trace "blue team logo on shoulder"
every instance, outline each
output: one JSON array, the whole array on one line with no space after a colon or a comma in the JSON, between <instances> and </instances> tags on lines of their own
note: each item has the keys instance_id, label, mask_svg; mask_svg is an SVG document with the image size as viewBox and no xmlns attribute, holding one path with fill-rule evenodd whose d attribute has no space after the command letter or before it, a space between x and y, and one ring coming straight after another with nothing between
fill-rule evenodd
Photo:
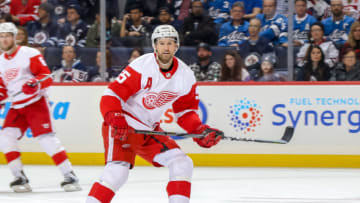
<instances>
[{"instance_id":1,"label":"blue team logo on shoulder","mask_svg":"<svg viewBox=\"0 0 360 203\"><path fill-rule=\"evenodd\" d=\"M261 125L261 122L263 115L261 112L261 108L254 100L250 100L246 97L240 100L239 100L233 105L229 107L229 112L228 116L230 120L230 121L229 125L233 127L237 132L241 132L245 134L247 133L254 132L256 128L260 125Z\"/></svg>"}]
</instances>

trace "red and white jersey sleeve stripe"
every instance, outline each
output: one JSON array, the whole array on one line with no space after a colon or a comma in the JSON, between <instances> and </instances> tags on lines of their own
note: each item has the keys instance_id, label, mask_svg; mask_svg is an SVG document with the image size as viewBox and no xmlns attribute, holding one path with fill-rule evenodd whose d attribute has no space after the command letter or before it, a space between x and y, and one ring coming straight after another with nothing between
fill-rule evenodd
<instances>
[{"instance_id":1,"label":"red and white jersey sleeve stripe","mask_svg":"<svg viewBox=\"0 0 360 203\"><path fill-rule=\"evenodd\" d=\"M113 111L121 111L121 102L125 102L133 95L141 89L141 74L139 73L129 66L127 66L119 75L109 86L105 92L102 98L100 107L102 112L103 116L108 112Z\"/></svg>"},{"instance_id":2,"label":"red and white jersey sleeve stripe","mask_svg":"<svg viewBox=\"0 0 360 203\"><path fill-rule=\"evenodd\" d=\"M51 73L42 55L37 55L35 56L30 58L30 62L29 67L31 72L35 77L35 78L39 80L45 77ZM49 87L52 83L52 79L51 77L41 82L40 85L41 89L43 89Z\"/></svg>"},{"instance_id":3,"label":"red and white jersey sleeve stripe","mask_svg":"<svg viewBox=\"0 0 360 203\"><path fill-rule=\"evenodd\" d=\"M194 84L191 89L189 93L183 96L176 100L173 104L173 110L175 114L175 117L179 126L186 130L186 131L190 133L194 130L200 125L201 125L201 121L197 113L199 101L198 95L196 91L196 84Z\"/></svg>"}]
</instances>

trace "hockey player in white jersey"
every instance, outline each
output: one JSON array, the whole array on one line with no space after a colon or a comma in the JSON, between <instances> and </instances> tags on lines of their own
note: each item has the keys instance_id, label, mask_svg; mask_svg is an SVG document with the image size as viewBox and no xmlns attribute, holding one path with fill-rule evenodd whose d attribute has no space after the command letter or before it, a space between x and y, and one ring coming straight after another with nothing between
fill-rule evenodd
<instances>
[{"instance_id":1,"label":"hockey player in white jersey","mask_svg":"<svg viewBox=\"0 0 360 203\"><path fill-rule=\"evenodd\" d=\"M175 28L169 25L161 25L156 27L152 35L152 44L155 52L146 54L136 59L125 68L115 81L109 85L101 99L100 106L101 112L104 118L102 132L105 150L106 166L98 182L94 182L87 199L87 203L106 203L111 201L117 191L127 181L129 170L134 166L135 156L140 156L157 167L164 166L169 169L169 181L166 187L170 203L186 203L190 202L191 182L193 167L193 162L180 148L172 138L158 135L152 136L134 133L134 129L143 130L161 130L159 126L160 117L167 109L172 107L178 124L189 133L204 134L203 138L193 138L202 147L208 148L217 144L223 136L223 132L201 123L197 112L199 100L196 91L196 82L193 72L186 64L174 56L179 46L179 37Z\"/></svg>"},{"instance_id":2,"label":"hockey player in white jersey","mask_svg":"<svg viewBox=\"0 0 360 203\"><path fill-rule=\"evenodd\" d=\"M47 89L51 84L53 80L49 77L50 71L42 56L38 50L23 46L17 46L15 43L17 29L13 23L0 23L0 44L1 48L4 53L0 56L0 102L8 98L12 102L11 107L6 116L0 135L0 149L4 154L11 172L15 176L15 180L10 183L10 187L16 192L30 192L31 190L28 179L23 172L23 167L20 156L20 150L17 142L22 138L27 128L31 128L33 136L39 143L59 168L64 176L64 180L61 185L65 191L74 191L82 189L78 184L78 180L73 171L71 164L63 147L54 132L50 116L49 102L47 96Z\"/></svg>"}]
</instances>

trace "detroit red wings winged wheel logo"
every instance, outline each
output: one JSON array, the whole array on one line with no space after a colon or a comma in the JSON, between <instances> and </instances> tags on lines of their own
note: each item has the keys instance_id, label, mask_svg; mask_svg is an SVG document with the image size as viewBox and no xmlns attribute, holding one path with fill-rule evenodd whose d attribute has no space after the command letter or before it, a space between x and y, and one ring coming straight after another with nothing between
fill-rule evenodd
<instances>
[{"instance_id":1,"label":"detroit red wings winged wheel logo","mask_svg":"<svg viewBox=\"0 0 360 203\"><path fill-rule=\"evenodd\" d=\"M20 68L11 68L13 69L9 69L5 71L4 76L5 81L3 81L7 84L12 80L17 77L17 76L19 72Z\"/></svg>"},{"instance_id":2,"label":"detroit red wings winged wheel logo","mask_svg":"<svg viewBox=\"0 0 360 203\"><path fill-rule=\"evenodd\" d=\"M168 91L163 91L159 93L151 92L147 93L143 98L143 105L148 109L152 109L160 107L173 100L178 96L176 93Z\"/></svg>"}]
</instances>

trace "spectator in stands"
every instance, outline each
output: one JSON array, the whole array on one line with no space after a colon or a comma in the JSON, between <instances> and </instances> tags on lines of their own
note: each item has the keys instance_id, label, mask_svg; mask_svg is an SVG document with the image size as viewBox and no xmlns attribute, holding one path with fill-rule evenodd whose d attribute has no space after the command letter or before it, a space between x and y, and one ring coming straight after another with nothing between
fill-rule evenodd
<instances>
[{"instance_id":1,"label":"spectator in stands","mask_svg":"<svg viewBox=\"0 0 360 203\"><path fill-rule=\"evenodd\" d=\"M224 23L228 20L231 7L230 8L231 0L205 0L204 3L203 7L207 10L208 10L208 14L213 20L213 21L216 25L220 25Z\"/></svg>"},{"instance_id":2,"label":"spectator in stands","mask_svg":"<svg viewBox=\"0 0 360 203\"><path fill-rule=\"evenodd\" d=\"M148 46L151 44L150 41L150 36L152 31L151 26L151 25L146 22L142 19L143 14L141 9L138 7L134 7L130 9L130 13L129 14L125 14L123 20L121 27L120 34L122 44L125 46L133 47L134 46Z\"/></svg>"},{"instance_id":3,"label":"spectator in stands","mask_svg":"<svg viewBox=\"0 0 360 203\"><path fill-rule=\"evenodd\" d=\"M128 13L135 7L140 8L138 9L142 10L143 16L148 17L153 17L157 15L159 8L164 6L169 7L173 5L172 2L172 0L127 0L126 3L125 7L125 11ZM180 3L181 5L181 1L177 1Z\"/></svg>"},{"instance_id":4,"label":"spectator in stands","mask_svg":"<svg viewBox=\"0 0 360 203\"><path fill-rule=\"evenodd\" d=\"M193 71L197 81L211 81L215 82L220 80L221 65L220 64L216 62L211 60L212 53L210 45L206 43L202 42L197 46L197 54L198 62L194 63L195 64L190 65L190 67Z\"/></svg>"},{"instance_id":5,"label":"spectator in stands","mask_svg":"<svg viewBox=\"0 0 360 203\"><path fill-rule=\"evenodd\" d=\"M53 72L54 76L54 82L86 82L87 80L88 75L87 68L83 65L79 59L76 59L76 55L74 47L67 45L63 47L62 53L62 57L61 66L57 67L55 67Z\"/></svg>"},{"instance_id":6,"label":"spectator in stands","mask_svg":"<svg viewBox=\"0 0 360 203\"><path fill-rule=\"evenodd\" d=\"M301 46L307 41L310 30L311 25L316 22L316 19L312 16L306 13L307 11L307 0L295 0L295 8L296 14L295 14L293 19L294 25L294 38L293 36L294 42L294 46Z\"/></svg>"},{"instance_id":7,"label":"spectator in stands","mask_svg":"<svg viewBox=\"0 0 360 203\"><path fill-rule=\"evenodd\" d=\"M262 0L250 0L252 1L244 0L204 0L204 8L208 10L209 15L214 21L214 23L218 24L222 24L228 21L228 20L230 16L230 10L235 2L243 2L245 10L245 13L244 18L247 19L255 18L257 14L261 13L262 7Z\"/></svg>"},{"instance_id":8,"label":"spectator in stands","mask_svg":"<svg viewBox=\"0 0 360 203\"><path fill-rule=\"evenodd\" d=\"M230 50L228 51L227 51L224 57L222 62L221 75L221 81L249 81L250 79L250 75L246 69L245 68L243 61L241 57L237 52L236 50Z\"/></svg>"},{"instance_id":9,"label":"spectator in stands","mask_svg":"<svg viewBox=\"0 0 360 203\"><path fill-rule=\"evenodd\" d=\"M81 7L77 4L69 4L67 8L67 20L63 27L60 29L59 40L58 42L60 47L61 46L68 45L76 47L84 47L86 42L86 38L87 32L88 31L87 24L83 21L82 21L80 17L81 15Z\"/></svg>"},{"instance_id":10,"label":"spectator in stands","mask_svg":"<svg viewBox=\"0 0 360 203\"><path fill-rule=\"evenodd\" d=\"M298 73L297 80L310 81L328 81L330 78L330 70L329 66L325 62L325 56L320 46L312 44L307 50L307 51L305 59L305 63L304 65Z\"/></svg>"},{"instance_id":11,"label":"spectator in stands","mask_svg":"<svg viewBox=\"0 0 360 203\"><path fill-rule=\"evenodd\" d=\"M132 49L130 53L130 56L128 60L128 64L129 64L134 60L144 54L144 53L143 49L139 47L136 47Z\"/></svg>"},{"instance_id":12,"label":"spectator in stands","mask_svg":"<svg viewBox=\"0 0 360 203\"><path fill-rule=\"evenodd\" d=\"M342 0L331 0L331 7L332 17L327 18L324 20L322 22L324 26L325 30L325 36L337 44L342 45L347 41L349 32L350 32L350 28L352 24L355 20L352 18L343 14L343 7Z\"/></svg>"},{"instance_id":13,"label":"spectator in stands","mask_svg":"<svg viewBox=\"0 0 360 203\"><path fill-rule=\"evenodd\" d=\"M262 27L260 35L266 37L276 45L281 45L287 42L287 19L285 16L276 13L276 0L263 0L263 14L259 14L255 17L259 19L260 19Z\"/></svg>"},{"instance_id":14,"label":"spectator in stands","mask_svg":"<svg viewBox=\"0 0 360 203\"><path fill-rule=\"evenodd\" d=\"M327 63L328 64L330 68L334 67L336 63L338 60L339 52L338 50L332 41L326 40L324 36L324 29L323 24L319 23L320 22L316 22L311 26L309 36L309 42L306 43L302 46L297 54L297 63L298 67L302 67L304 64L304 59L309 46L312 44L320 46L324 54L325 58L325 63Z\"/></svg>"},{"instance_id":15,"label":"spectator in stands","mask_svg":"<svg viewBox=\"0 0 360 203\"><path fill-rule=\"evenodd\" d=\"M112 57L111 53L109 49L106 49L105 58L106 56L106 73L105 71L106 76L105 80L109 82L111 82L116 79L116 78L120 73L123 69L123 67L116 67L112 66ZM98 71L100 70L101 64L101 53L99 50L96 55L96 67L93 69L95 70L94 73L100 73ZM91 74L96 77L92 77L92 76L89 77L94 79L90 79L90 81L94 81L95 79L99 79L100 75L101 74ZM90 73L89 71L89 75L91 75ZM97 72L96 71L97 69Z\"/></svg>"},{"instance_id":16,"label":"spectator in stands","mask_svg":"<svg viewBox=\"0 0 360 203\"><path fill-rule=\"evenodd\" d=\"M51 17L53 21L57 23L58 25L62 26L65 24L67 16L67 6L73 4L78 4L80 3L76 0L47 0L47 2L52 4L54 8L53 12Z\"/></svg>"},{"instance_id":17,"label":"spectator in stands","mask_svg":"<svg viewBox=\"0 0 360 203\"><path fill-rule=\"evenodd\" d=\"M162 25L166 24L171 25L178 31L180 31L181 22L177 20L174 20L171 13L169 8L167 7L160 7L159 10L157 18L154 18L151 23L152 25L152 29L156 29L154 28L158 26L158 25Z\"/></svg>"},{"instance_id":18,"label":"spectator in stands","mask_svg":"<svg viewBox=\"0 0 360 203\"><path fill-rule=\"evenodd\" d=\"M16 36L16 44L18 45L25 46L29 46L28 41L28 34L27 30L23 27L21 26L16 27L18 28L18 32Z\"/></svg>"},{"instance_id":19,"label":"spectator in stands","mask_svg":"<svg viewBox=\"0 0 360 203\"><path fill-rule=\"evenodd\" d=\"M40 0L11 0L9 5L10 7L10 14L7 19L15 23L20 25L25 26L28 22L37 20L39 19L38 14L38 8L41 2ZM5 5L7 2L9 1L5 1Z\"/></svg>"},{"instance_id":20,"label":"spectator in stands","mask_svg":"<svg viewBox=\"0 0 360 203\"><path fill-rule=\"evenodd\" d=\"M221 26L220 31L218 46L232 46L239 47L239 43L240 45L246 38L247 40L249 23L245 21L243 17L245 14L244 6L243 2L235 2L232 7L231 12L231 19L230 21L225 23Z\"/></svg>"},{"instance_id":21,"label":"spectator in stands","mask_svg":"<svg viewBox=\"0 0 360 203\"><path fill-rule=\"evenodd\" d=\"M87 78L87 82L103 82L103 81L100 74L101 60L101 53L99 50L96 55L96 66L93 66L87 67L87 71L88 75ZM108 71L108 68L111 68L111 60L109 61L106 61L106 71ZM107 48L105 55L106 59L107 60L108 60L108 56L107 55L109 51Z\"/></svg>"},{"instance_id":22,"label":"spectator in stands","mask_svg":"<svg viewBox=\"0 0 360 203\"><path fill-rule=\"evenodd\" d=\"M275 55L275 53L273 45L268 39L264 37L259 35L261 28L261 22L258 18L254 18L250 20L249 25L249 38L242 43L239 47L239 53L244 60L245 66L250 73L252 78L257 78L259 74L260 70L260 66L261 58L263 54L271 54Z\"/></svg>"},{"instance_id":23,"label":"spectator in stands","mask_svg":"<svg viewBox=\"0 0 360 203\"><path fill-rule=\"evenodd\" d=\"M257 81L265 82L266 81L285 81L285 78L278 73L275 72L274 67L276 63L276 58L272 55L268 55L266 54L262 56L261 63L261 70L258 78Z\"/></svg>"},{"instance_id":24,"label":"spectator in stands","mask_svg":"<svg viewBox=\"0 0 360 203\"><path fill-rule=\"evenodd\" d=\"M352 25L350 29L349 37L347 41L344 45L341 50L340 56L340 60L341 60L345 50L349 48L353 48L356 52L357 60L360 60L360 23L359 21L355 21Z\"/></svg>"},{"instance_id":25,"label":"spectator in stands","mask_svg":"<svg viewBox=\"0 0 360 203\"><path fill-rule=\"evenodd\" d=\"M287 17L288 17L288 6L289 8L288 0L276 0L277 2L276 13L283 15Z\"/></svg>"},{"instance_id":26,"label":"spectator in stands","mask_svg":"<svg viewBox=\"0 0 360 203\"><path fill-rule=\"evenodd\" d=\"M245 13L244 18L249 20L256 17L256 15L261 13L262 7L263 6L262 3L263 3L262 0L250 0L252 1L246 0L237 0L235 1L239 1L244 3L245 10Z\"/></svg>"},{"instance_id":27,"label":"spectator in stands","mask_svg":"<svg viewBox=\"0 0 360 203\"><path fill-rule=\"evenodd\" d=\"M344 10L344 14L355 19L355 20L359 20L360 14L360 1L358 0L342 0L344 7L343 12Z\"/></svg>"},{"instance_id":28,"label":"spectator in stands","mask_svg":"<svg viewBox=\"0 0 360 203\"><path fill-rule=\"evenodd\" d=\"M217 34L213 20L209 16L205 14L201 0L195 0L192 2L191 13L184 21L181 30L181 36L183 40L183 44L187 46L195 46L201 42L205 42L212 45L217 45Z\"/></svg>"},{"instance_id":29,"label":"spectator in stands","mask_svg":"<svg viewBox=\"0 0 360 203\"><path fill-rule=\"evenodd\" d=\"M98 13L97 12L94 23L92 24L87 33L86 40L86 47L99 47L100 43L100 14ZM106 42L107 46L110 46L112 43L112 36L115 36L119 34L120 32L121 25L116 21L114 23L110 23L108 18L106 16Z\"/></svg>"},{"instance_id":30,"label":"spectator in stands","mask_svg":"<svg viewBox=\"0 0 360 203\"><path fill-rule=\"evenodd\" d=\"M52 47L57 46L58 38L58 28L57 24L53 21L51 19L51 14L53 10L53 7L51 3L45 2L40 5L38 10L39 16L39 20L30 22L27 25L27 29L29 33L29 44L31 45L45 47Z\"/></svg>"},{"instance_id":31,"label":"spectator in stands","mask_svg":"<svg viewBox=\"0 0 360 203\"><path fill-rule=\"evenodd\" d=\"M308 13L313 16L318 20L316 21L320 21L330 16L331 15L330 8L330 7L327 1L325 0L308 0L307 7L308 9Z\"/></svg>"},{"instance_id":32,"label":"spectator in stands","mask_svg":"<svg viewBox=\"0 0 360 203\"><path fill-rule=\"evenodd\" d=\"M334 70L332 73L331 81L360 81L360 65L359 61L356 60L356 53L354 49L350 48L349 48L344 51L344 55L342 59L342 63L338 63Z\"/></svg>"}]
</instances>

